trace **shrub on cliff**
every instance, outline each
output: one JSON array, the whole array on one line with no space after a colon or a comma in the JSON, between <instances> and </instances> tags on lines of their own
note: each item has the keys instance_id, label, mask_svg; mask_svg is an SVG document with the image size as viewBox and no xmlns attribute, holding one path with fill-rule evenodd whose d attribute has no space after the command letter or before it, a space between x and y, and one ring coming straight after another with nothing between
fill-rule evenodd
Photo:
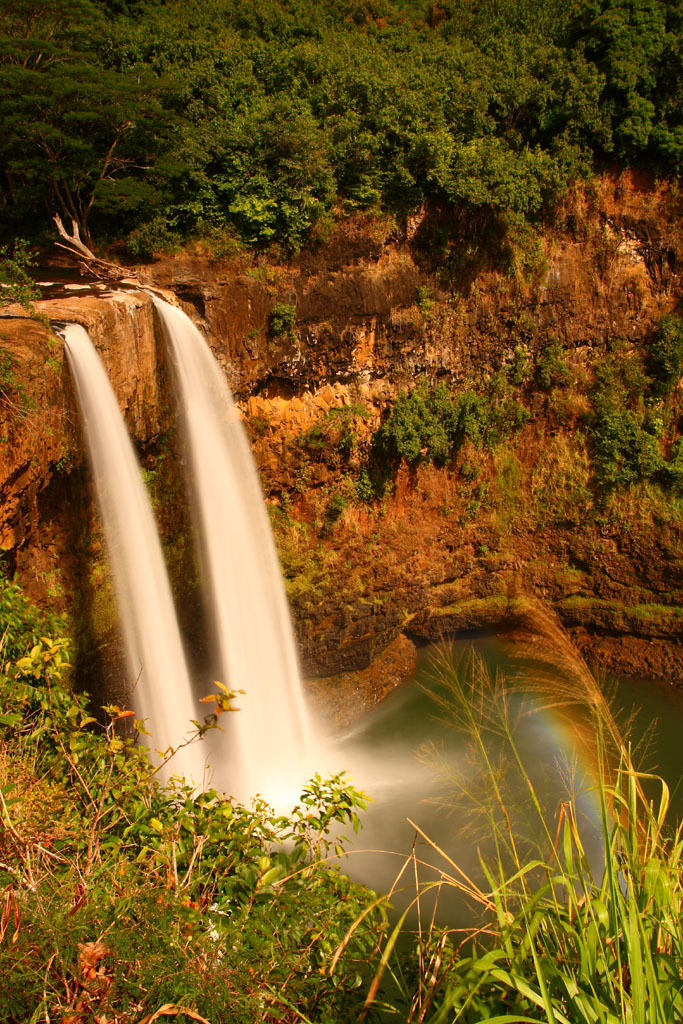
<instances>
[{"instance_id":1,"label":"shrub on cliff","mask_svg":"<svg viewBox=\"0 0 683 1024\"><path fill-rule=\"evenodd\" d=\"M566 386L571 380L571 373L564 357L562 348L556 339L551 339L549 343L538 356L536 364L536 375L539 385L545 390Z\"/></svg>"},{"instance_id":2,"label":"shrub on cliff","mask_svg":"<svg viewBox=\"0 0 683 1024\"><path fill-rule=\"evenodd\" d=\"M48 633L56 635L64 631L65 622L59 616L38 610L24 595L17 583L10 580L0 563L0 641L0 663L7 661L16 661L27 654L43 634Z\"/></svg>"},{"instance_id":3,"label":"shrub on cliff","mask_svg":"<svg viewBox=\"0 0 683 1024\"><path fill-rule=\"evenodd\" d=\"M0 246L0 307L16 303L24 307L31 316L41 320L44 318L35 311L33 303L39 300L41 295L29 273L31 267L35 265L36 260L25 240L17 239L12 246Z\"/></svg>"},{"instance_id":4,"label":"shrub on cliff","mask_svg":"<svg viewBox=\"0 0 683 1024\"><path fill-rule=\"evenodd\" d=\"M608 488L621 487L658 477L664 471L665 461L662 449L663 424L652 401L651 390L652 382L646 371L644 359L640 352L630 350L624 343L614 342L611 353L597 366L596 378L592 393L594 411L589 417L589 436L599 483Z\"/></svg>"},{"instance_id":5,"label":"shrub on cliff","mask_svg":"<svg viewBox=\"0 0 683 1024\"><path fill-rule=\"evenodd\" d=\"M622 486L654 478L664 470L665 463L654 424L646 422L635 411L616 408L604 402L598 404L591 430L591 436L600 479L607 487Z\"/></svg>"},{"instance_id":6,"label":"shrub on cliff","mask_svg":"<svg viewBox=\"0 0 683 1024\"><path fill-rule=\"evenodd\" d=\"M660 394L668 394L676 385L680 379L683 368L683 318L673 315L664 315L661 320L658 329L651 342L648 353L649 368L655 382L655 391Z\"/></svg>"},{"instance_id":7,"label":"shrub on cliff","mask_svg":"<svg viewBox=\"0 0 683 1024\"><path fill-rule=\"evenodd\" d=\"M269 333L274 337L280 337L284 335L290 336L294 334L296 322L296 309L294 305L283 303L276 303L268 318L268 325Z\"/></svg>"},{"instance_id":8,"label":"shrub on cliff","mask_svg":"<svg viewBox=\"0 0 683 1024\"><path fill-rule=\"evenodd\" d=\"M458 420L458 410L447 388L442 383L432 389L426 380L421 380L415 388L399 395L384 423L375 433L372 440L372 448L375 458L382 462L395 463L404 458L411 464L422 458L442 465L451 457Z\"/></svg>"},{"instance_id":9,"label":"shrub on cliff","mask_svg":"<svg viewBox=\"0 0 683 1024\"><path fill-rule=\"evenodd\" d=\"M399 395L384 422L373 436L371 447L371 463L377 471L391 473L402 458L412 464L421 460L441 465L449 461L467 438L478 448L485 446L493 447L506 437L520 429L529 418L529 413L517 398L504 376L497 375L488 382L487 391L467 390L458 394L452 393L442 382L432 387L424 379L416 387Z\"/></svg>"}]
</instances>

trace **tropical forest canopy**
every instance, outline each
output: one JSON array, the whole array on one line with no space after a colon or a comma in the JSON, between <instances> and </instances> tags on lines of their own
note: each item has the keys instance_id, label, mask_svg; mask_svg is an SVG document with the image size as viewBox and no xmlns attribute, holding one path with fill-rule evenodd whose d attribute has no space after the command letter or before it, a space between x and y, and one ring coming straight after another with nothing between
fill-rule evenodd
<instances>
[{"instance_id":1,"label":"tropical forest canopy","mask_svg":"<svg viewBox=\"0 0 683 1024\"><path fill-rule=\"evenodd\" d=\"M679 0L453 0L427 4L417 0L101 0L3 0L0 17L0 226L5 236L47 234L55 213L76 220L84 240L125 241L132 256L142 256L179 240L220 232L244 245L296 249L335 215L364 208L404 215L428 200L473 212L483 208L533 219L539 217L574 179L612 161L651 168L660 175L679 174L683 161L683 6Z\"/></svg>"}]
</instances>

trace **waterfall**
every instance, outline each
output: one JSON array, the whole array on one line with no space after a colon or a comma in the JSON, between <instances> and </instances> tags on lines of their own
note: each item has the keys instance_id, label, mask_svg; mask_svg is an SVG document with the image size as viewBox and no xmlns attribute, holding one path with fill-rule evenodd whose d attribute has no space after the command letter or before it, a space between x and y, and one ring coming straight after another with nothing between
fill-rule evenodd
<instances>
[{"instance_id":1,"label":"waterfall","mask_svg":"<svg viewBox=\"0 0 683 1024\"><path fill-rule=\"evenodd\" d=\"M202 336L182 311L155 298L175 371L190 455L193 501L216 636L219 681L233 690L245 690L236 702L240 710L228 716L225 739L217 756L217 781L243 801L259 793L276 805L297 794L311 767L312 734L303 695L290 616L259 478L240 417L221 371ZM218 767L225 759L226 769Z\"/></svg>"},{"instance_id":2,"label":"waterfall","mask_svg":"<svg viewBox=\"0 0 683 1024\"><path fill-rule=\"evenodd\" d=\"M66 351L76 386L116 589L136 714L146 720L153 748L162 751L178 746L192 733L191 720L202 718L201 708L194 700L158 536L136 457L108 377L85 329L72 323L64 328ZM161 774L182 774L199 786L203 782L205 751L200 742L181 748Z\"/></svg>"}]
</instances>

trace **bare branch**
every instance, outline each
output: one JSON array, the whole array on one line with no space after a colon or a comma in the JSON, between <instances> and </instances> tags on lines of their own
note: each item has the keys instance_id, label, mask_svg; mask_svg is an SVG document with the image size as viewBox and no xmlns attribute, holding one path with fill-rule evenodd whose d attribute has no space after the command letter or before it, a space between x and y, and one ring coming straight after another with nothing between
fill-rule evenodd
<instances>
[{"instance_id":1,"label":"bare branch","mask_svg":"<svg viewBox=\"0 0 683 1024\"><path fill-rule=\"evenodd\" d=\"M123 267L116 263L98 258L81 240L79 227L76 220L72 218L72 235L68 233L59 214L55 214L53 220L60 235L69 244L54 243L59 247L64 249L76 258L81 268L81 272L101 279L117 281L135 278L135 274L129 269Z\"/></svg>"},{"instance_id":2,"label":"bare branch","mask_svg":"<svg viewBox=\"0 0 683 1024\"><path fill-rule=\"evenodd\" d=\"M72 233L70 236L65 228L60 215L55 213L53 220L61 237L69 243L68 248L74 249L79 253L88 259L95 260L97 259L90 249L81 241L79 227L76 219L72 218Z\"/></svg>"}]
</instances>

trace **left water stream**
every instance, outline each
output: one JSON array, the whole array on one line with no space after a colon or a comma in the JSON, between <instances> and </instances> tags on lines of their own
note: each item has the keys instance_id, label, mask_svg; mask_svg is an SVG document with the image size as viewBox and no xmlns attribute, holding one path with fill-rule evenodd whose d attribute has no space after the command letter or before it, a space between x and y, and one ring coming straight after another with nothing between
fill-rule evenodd
<instances>
[{"instance_id":1,"label":"left water stream","mask_svg":"<svg viewBox=\"0 0 683 1024\"><path fill-rule=\"evenodd\" d=\"M73 374L117 595L136 716L146 721L152 749L164 752L187 741L193 731L191 722L202 717L190 681L158 535L135 453L106 371L84 327L70 323L62 329L67 356ZM162 774L181 773L201 786L205 769L205 753L201 742L179 748L167 771L163 766L165 754L158 755Z\"/></svg>"}]
</instances>

